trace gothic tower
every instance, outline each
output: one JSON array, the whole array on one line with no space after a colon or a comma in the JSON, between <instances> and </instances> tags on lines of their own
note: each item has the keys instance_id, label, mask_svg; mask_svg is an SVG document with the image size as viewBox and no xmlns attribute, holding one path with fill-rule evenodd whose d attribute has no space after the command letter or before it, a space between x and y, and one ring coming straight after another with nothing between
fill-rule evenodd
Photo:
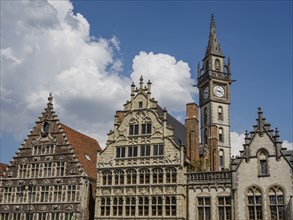
<instances>
[{"instance_id":1,"label":"gothic tower","mask_svg":"<svg viewBox=\"0 0 293 220\"><path fill-rule=\"evenodd\" d=\"M230 60L228 57L228 64L225 64L225 57L222 53L217 37L214 15L212 15L211 20L208 45L203 62L202 68L198 63L198 78L199 100L201 120L201 141L202 145L209 149L211 167L209 168L212 170L220 170L229 168L231 152L230 139L230 87L231 81ZM214 140L216 136L217 141ZM215 126L218 129L214 129Z\"/></svg>"}]
</instances>

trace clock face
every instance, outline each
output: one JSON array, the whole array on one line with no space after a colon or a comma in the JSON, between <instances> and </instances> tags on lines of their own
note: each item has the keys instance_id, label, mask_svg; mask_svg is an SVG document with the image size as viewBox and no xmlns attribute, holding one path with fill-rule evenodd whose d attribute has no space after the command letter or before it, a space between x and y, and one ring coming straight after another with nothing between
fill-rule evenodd
<instances>
[{"instance_id":1,"label":"clock face","mask_svg":"<svg viewBox=\"0 0 293 220\"><path fill-rule=\"evenodd\" d=\"M206 100L209 96L209 87L205 87L203 93L204 100L205 98Z\"/></svg>"},{"instance_id":2,"label":"clock face","mask_svg":"<svg viewBox=\"0 0 293 220\"><path fill-rule=\"evenodd\" d=\"M215 86L213 91L214 91L215 96L220 97L220 98L224 96L225 92L223 87L218 85Z\"/></svg>"}]
</instances>

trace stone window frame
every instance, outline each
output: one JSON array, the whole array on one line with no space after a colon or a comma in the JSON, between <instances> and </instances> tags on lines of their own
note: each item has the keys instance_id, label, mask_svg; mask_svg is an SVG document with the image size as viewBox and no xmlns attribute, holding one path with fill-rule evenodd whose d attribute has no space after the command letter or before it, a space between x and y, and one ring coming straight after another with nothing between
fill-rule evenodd
<instances>
[{"instance_id":1,"label":"stone window frame","mask_svg":"<svg viewBox=\"0 0 293 220\"><path fill-rule=\"evenodd\" d=\"M129 136L132 136L139 135L139 124L137 123L132 123L134 124L129 124Z\"/></svg>"},{"instance_id":2,"label":"stone window frame","mask_svg":"<svg viewBox=\"0 0 293 220\"><path fill-rule=\"evenodd\" d=\"M118 196L114 197L112 201L113 201L112 207L113 209L113 216L123 216L123 213L124 201L122 196L120 196L116 197Z\"/></svg>"},{"instance_id":3,"label":"stone window frame","mask_svg":"<svg viewBox=\"0 0 293 220\"><path fill-rule=\"evenodd\" d=\"M165 199L165 215L168 216L176 216L177 212L177 203L176 196L166 196Z\"/></svg>"},{"instance_id":4,"label":"stone window frame","mask_svg":"<svg viewBox=\"0 0 293 220\"><path fill-rule=\"evenodd\" d=\"M163 197L161 196L152 196L151 201L151 215L154 216L162 216L163 214Z\"/></svg>"},{"instance_id":5,"label":"stone window frame","mask_svg":"<svg viewBox=\"0 0 293 220\"><path fill-rule=\"evenodd\" d=\"M166 175L165 183L168 184L173 184L177 182L177 172L176 168L172 167L167 167L165 171Z\"/></svg>"},{"instance_id":6,"label":"stone window frame","mask_svg":"<svg viewBox=\"0 0 293 220\"><path fill-rule=\"evenodd\" d=\"M67 188L67 201L70 202L74 202L76 201L77 187L76 185L68 185Z\"/></svg>"},{"instance_id":7,"label":"stone window frame","mask_svg":"<svg viewBox=\"0 0 293 220\"><path fill-rule=\"evenodd\" d=\"M206 125L207 125L208 118L207 107L205 107L204 110L204 115L203 113L204 117L203 124Z\"/></svg>"},{"instance_id":8,"label":"stone window frame","mask_svg":"<svg viewBox=\"0 0 293 220\"><path fill-rule=\"evenodd\" d=\"M254 220L258 220L263 218L264 211L263 200L263 191L261 187L256 185L252 185L252 186L247 187L245 194L246 198L246 207L247 217L248 219L252 219L253 216L254 218ZM251 211L253 211L253 215L251 217L250 215ZM260 212L260 218L258 218L259 210ZM257 201L258 200L260 201Z\"/></svg>"},{"instance_id":9,"label":"stone window frame","mask_svg":"<svg viewBox=\"0 0 293 220\"><path fill-rule=\"evenodd\" d=\"M218 120L223 121L224 117L223 116L223 108L220 104L218 107L217 116L218 114Z\"/></svg>"},{"instance_id":10,"label":"stone window frame","mask_svg":"<svg viewBox=\"0 0 293 220\"><path fill-rule=\"evenodd\" d=\"M153 144L153 156L163 156L164 154L164 145L162 144Z\"/></svg>"},{"instance_id":11,"label":"stone window frame","mask_svg":"<svg viewBox=\"0 0 293 220\"><path fill-rule=\"evenodd\" d=\"M125 216L135 216L136 214L136 198L134 197L126 197L125 202Z\"/></svg>"},{"instance_id":12,"label":"stone window frame","mask_svg":"<svg viewBox=\"0 0 293 220\"><path fill-rule=\"evenodd\" d=\"M217 71L221 71L221 63L220 59L216 58L214 62L216 72Z\"/></svg>"},{"instance_id":13,"label":"stone window frame","mask_svg":"<svg viewBox=\"0 0 293 220\"><path fill-rule=\"evenodd\" d=\"M46 185L45 186L41 186L40 195L40 199L38 200L42 203L46 203L51 201L49 201L50 196L49 195L51 191L50 188L50 186Z\"/></svg>"},{"instance_id":14,"label":"stone window frame","mask_svg":"<svg viewBox=\"0 0 293 220\"><path fill-rule=\"evenodd\" d=\"M138 202L138 216L148 216L149 214L149 207L150 203L149 198L148 196L139 196L137 200Z\"/></svg>"},{"instance_id":15,"label":"stone window frame","mask_svg":"<svg viewBox=\"0 0 293 220\"><path fill-rule=\"evenodd\" d=\"M162 168L154 168L153 170L152 168L153 184L160 184L164 182L164 172Z\"/></svg>"},{"instance_id":16,"label":"stone window frame","mask_svg":"<svg viewBox=\"0 0 293 220\"><path fill-rule=\"evenodd\" d=\"M211 202L212 198L209 196L198 196L197 199L197 215L198 219L205 220L210 220L212 215L212 207ZM201 213L202 212L202 216L201 216L200 212ZM202 201L202 202L199 201L203 200ZM200 211L201 209L202 211Z\"/></svg>"},{"instance_id":17,"label":"stone window frame","mask_svg":"<svg viewBox=\"0 0 293 220\"><path fill-rule=\"evenodd\" d=\"M150 174L151 176L150 171L148 168L141 168L139 171L139 182L137 183L142 184L149 184L150 182Z\"/></svg>"},{"instance_id":18,"label":"stone window frame","mask_svg":"<svg viewBox=\"0 0 293 220\"><path fill-rule=\"evenodd\" d=\"M218 213L219 220L232 220L232 197L229 195L220 195L217 197ZM223 214L221 218L221 209L223 210ZM220 199L223 199L223 203L220 202ZM231 202L227 202L227 199L231 200L229 201Z\"/></svg>"},{"instance_id":19,"label":"stone window frame","mask_svg":"<svg viewBox=\"0 0 293 220\"><path fill-rule=\"evenodd\" d=\"M258 177L266 177L270 176L269 163L269 159L268 161L269 156L269 152L264 148L262 148L258 150L256 154L257 158L258 170Z\"/></svg>"},{"instance_id":20,"label":"stone window frame","mask_svg":"<svg viewBox=\"0 0 293 220\"><path fill-rule=\"evenodd\" d=\"M133 185L137 184L137 171L134 169L130 169L126 171L126 175L127 181L126 180L127 185Z\"/></svg>"},{"instance_id":21,"label":"stone window frame","mask_svg":"<svg viewBox=\"0 0 293 220\"><path fill-rule=\"evenodd\" d=\"M130 145L132 146L127 146L127 157L138 157L138 152L139 154L138 150L139 150L137 145Z\"/></svg>"},{"instance_id":22,"label":"stone window frame","mask_svg":"<svg viewBox=\"0 0 293 220\"><path fill-rule=\"evenodd\" d=\"M124 185L124 179L125 175L123 170L122 169L118 169L114 171L114 185Z\"/></svg>"},{"instance_id":23,"label":"stone window frame","mask_svg":"<svg viewBox=\"0 0 293 220\"><path fill-rule=\"evenodd\" d=\"M224 128L223 127L219 127L218 131L219 135L218 133L219 140L220 142L224 142Z\"/></svg>"},{"instance_id":24,"label":"stone window frame","mask_svg":"<svg viewBox=\"0 0 293 220\"><path fill-rule=\"evenodd\" d=\"M110 216L111 212L111 198L109 197L102 197L100 201L100 215L103 216Z\"/></svg>"},{"instance_id":25,"label":"stone window frame","mask_svg":"<svg viewBox=\"0 0 293 220\"><path fill-rule=\"evenodd\" d=\"M221 169L224 165L225 161L225 153L223 149L220 149L219 152L219 165Z\"/></svg>"},{"instance_id":26,"label":"stone window frame","mask_svg":"<svg viewBox=\"0 0 293 220\"><path fill-rule=\"evenodd\" d=\"M126 156L126 147L124 146L117 146L116 149L116 158L125 158Z\"/></svg>"},{"instance_id":27,"label":"stone window frame","mask_svg":"<svg viewBox=\"0 0 293 220\"><path fill-rule=\"evenodd\" d=\"M112 174L111 170L104 170L102 173L102 185L112 185L112 178L113 174Z\"/></svg>"},{"instance_id":28,"label":"stone window frame","mask_svg":"<svg viewBox=\"0 0 293 220\"><path fill-rule=\"evenodd\" d=\"M269 207L269 217L273 220L280 220L285 219L286 209L286 200L285 202L286 196L286 192L284 187L280 185L276 184L272 185L267 188L267 195L268 195L267 199L267 203ZM272 213L272 207L275 207L276 209L276 214L275 218L273 218ZM272 198L275 198L275 203L272 204ZM284 215L281 218L280 215ZM281 211L280 209L281 207ZM283 210L282 209L283 207ZM283 214L282 213L283 211Z\"/></svg>"}]
</instances>

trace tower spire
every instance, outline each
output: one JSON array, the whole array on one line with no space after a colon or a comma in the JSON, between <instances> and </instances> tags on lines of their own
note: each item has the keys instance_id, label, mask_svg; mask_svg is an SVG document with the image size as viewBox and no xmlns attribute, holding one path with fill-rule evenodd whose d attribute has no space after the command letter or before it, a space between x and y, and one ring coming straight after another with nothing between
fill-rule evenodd
<instances>
[{"instance_id":1,"label":"tower spire","mask_svg":"<svg viewBox=\"0 0 293 220\"><path fill-rule=\"evenodd\" d=\"M215 19L213 14L212 13L210 26L209 39L208 44L205 56L211 55L211 54L220 56L224 56L223 55L221 51L220 44L218 42L216 30Z\"/></svg>"}]
</instances>

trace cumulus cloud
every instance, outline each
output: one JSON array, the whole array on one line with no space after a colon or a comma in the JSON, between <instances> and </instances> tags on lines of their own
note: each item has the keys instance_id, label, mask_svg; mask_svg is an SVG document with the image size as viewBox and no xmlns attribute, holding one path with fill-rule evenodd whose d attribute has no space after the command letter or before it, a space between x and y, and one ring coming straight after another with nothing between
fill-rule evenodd
<instances>
[{"instance_id":1,"label":"cumulus cloud","mask_svg":"<svg viewBox=\"0 0 293 220\"><path fill-rule=\"evenodd\" d=\"M244 138L245 137L244 133L239 134L239 133L233 131L230 133L231 143L231 155L234 156L240 155L239 151L242 150L243 150Z\"/></svg>"},{"instance_id":2,"label":"cumulus cloud","mask_svg":"<svg viewBox=\"0 0 293 220\"><path fill-rule=\"evenodd\" d=\"M193 88L190 71L188 64L182 61L178 61L170 55L141 52L133 59L133 73L129 76L122 76L123 64L119 56L120 45L119 38L115 36L109 39L95 37L90 35L90 24L83 15L73 13L73 4L69 1L55 1L7 1L1 2L1 27L3 31L1 35L1 77L2 83L0 88L1 96L1 132L11 133L19 140L25 136L47 101L46 98L51 91L53 93L55 108L62 122L95 138L104 146L106 135L113 126L113 117L115 110L122 109L124 103L129 97L131 80L138 84L141 74L145 80L151 79L152 85L153 96L162 106L166 106L169 111L179 112L185 110L185 103L192 101Z\"/></svg>"},{"instance_id":3,"label":"cumulus cloud","mask_svg":"<svg viewBox=\"0 0 293 220\"><path fill-rule=\"evenodd\" d=\"M185 110L185 104L193 101L193 95L195 90L193 86L193 81L191 78L190 69L187 63L180 61L176 61L175 57L165 54L154 54L153 52L147 53L142 51L134 58L132 67L133 69L131 76L134 81L138 81L141 75L146 79L151 80L152 84L152 94L156 99L160 101L159 105L167 107L168 110L174 112L179 112Z\"/></svg>"},{"instance_id":4,"label":"cumulus cloud","mask_svg":"<svg viewBox=\"0 0 293 220\"><path fill-rule=\"evenodd\" d=\"M283 149L284 148L287 148L287 150L293 150L293 143L291 143L286 140L284 140L282 144Z\"/></svg>"},{"instance_id":5,"label":"cumulus cloud","mask_svg":"<svg viewBox=\"0 0 293 220\"><path fill-rule=\"evenodd\" d=\"M30 123L40 112L46 102L46 98L51 91L55 97L57 112L64 122L75 128L91 134L105 142L106 131L104 127L110 129L110 123L105 118L112 121L115 109L120 108L128 96L128 87L132 81L128 78L121 78L122 63L115 53L120 50L119 41L115 35L112 39L96 38L89 35L90 23L80 14L74 14L72 4L68 1L8 1L1 3L3 15L1 19L2 33L1 56L1 72L2 76L1 95L1 103L3 107L1 113L1 132L13 133L18 138L22 138ZM105 133L98 137L96 133Z\"/></svg>"}]
</instances>

